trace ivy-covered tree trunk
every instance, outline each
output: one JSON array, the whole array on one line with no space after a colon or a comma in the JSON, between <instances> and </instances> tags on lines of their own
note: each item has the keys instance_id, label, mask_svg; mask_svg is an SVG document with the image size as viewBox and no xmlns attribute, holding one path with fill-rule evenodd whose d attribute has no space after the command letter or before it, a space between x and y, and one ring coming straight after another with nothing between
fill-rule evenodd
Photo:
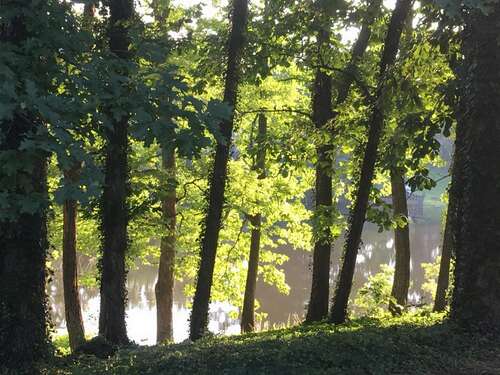
<instances>
[{"instance_id":1,"label":"ivy-covered tree trunk","mask_svg":"<svg viewBox=\"0 0 500 375\"><path fill-rule=\"evenodd\" d=\"M316 179L315 198L316 205L317 237L315 243L313 257L313 268L311 292L306 318L307 322L320 321L328 316L331 248L333 239L329 228L321 225L321 215L328 217L333 205L332 197L333 148L331 144L317 147ZM369 4L358 38L352 49L350 62L347 66L337 88L337 96L334 104L336 109L346 101L353 83L358 63L365 53L371 37L373 23L380 12L381 0L372 0ZM313 120L317 129L324 129L329 122L331 132L335 132L335 120L338 114L332 111L332 81L330 76L320 69L317 69L315 79L313 101ZM328 37L328 33L317 38L320 42L318 48L322 49L323 39Z\"/></svg>"},{"instance_id":2,"label":"ivy-covered tree trunk","mask_svg":"<svg viewBox=\"0 0 500 375\"><path fill-rule=\"evenodd\" d=\"M242 332L253 332L255 328L255 298L260 252L261 228L262 216L259 212L253 215L250 215L249 220L252 227L250 249L247 274L241 319L241 328ZM255 170L259 172L259 179L264 179L266 175L265 165L266 157L267 119L265 114L259 114L258 129L258 133L256 141L257 149L256 161L254 167Z\"/></svg>"},{"instance_id":3,"label":"ivy-covered tree trunk","mask_svg":"<svg viewBox=\"0 0 500 375\"><path fill-rule=\"evenodd\" d=\"M155 287L157 314L157 342L173 341L173 319L172 312L173 308L174 286L174 273L176 245L176 186L175 188L176 165L175 148L170 150L164 150L162 155L163 163L163 169L167 174L166 189L165 196L162 200L162 217L164 225L165 234L161 237L160 252L160 257L158 273L158 280Z\"/></svg>"},{"instance_id":4,"label":"ivy-covered tree trunk","mask_svg":"<svg viewBox=\"0 0 500 375\"><path fill-rule=\"evenodd\" d=\"M221 227L221 223L230 147L234 123L234 111L237 101L237 94L240 71L241 55L244 46L248 17L248 0L232 0L231 29L227 49L227 66L225 78L224 97L224 102L232 108L230 118L220 123L221 140L217 142L213 167L211 172L207 206L201 237L201 245L200 264L197 279L190 324L190 340L196 340L202 337L206 330L208 322L208 312L219 234Z\"/></svg>"},{"instance_id":5,"label":"ivy-covered tree trunk","mask_svg":"<svg viewBox=\"0 0 500 375\"><path fill-rule=\"evenodd\" d=\"M63 266L62 270L63 276L64 303L66 323L69 339L70 347L73 352L82 344L85 342L85 337L78 286L77 255L77 229L76 222L78 209L78 205L76 201L71 199L64 202L63 209L63 252L62 256ZM66 172L65 176L68 181L74 181L78 172L78 167L74 169Z\"/></svg>"},{"instance_id":6,"label":"ivy-covered tree trunk","mask_svg":"<svg viewBox=\"0 0 500 375\"><path fill-rule=\"evenodd\" d=\"M410 239L408 221L405 226L395 228L394 232L395 240L395 266L394 279L391 294L392 299L389 305L389 310L394 314L400 314L407 303L407 299L410 282ZM409 218L406 191L404 179L396 169L391 172L391 180L393 211L395 217L400 217Z\"/></svg>"},{"instance_id":7,"label":"ivy-covered tree trunk","mask_svg":"<svg viewBox=\"0 0 500 375\"><path fill-rule=\"evenodd\" d=\"M42 150L21 150L22 143L27 140L30 134L36 133L41 125L28 113L19 109L22 113L15 112L11 120L3 119L0 123L0 194L8 198L7 207L12 204L12 213L7 209L0 213L0 368L4 366L16 373L31 372L30 368L34 362L43 358L49 354L46 295L45 291L46 273L45 263L48 246L46 209L48 205L47 190L47 156ZM0 43L8 43L25 48L24 44L29 36L23 15L23 10L29 12L33 9L26 9L31 4L27 1L16 4L17 12L0 19ZM33 212L21 211L21 205L33 201ZM21 163L14 172L15 163Z\"/></svg>"},{"instance_id":8,"label":"ivy-covered tree trunk","mask_svg":"<svg viewBox=\"0 0 500 375\"><path fill-rule=\"evenodd\" d=\"M456 202L457 207L452 224L454 241L453 246L456 255L455 282L451 313L452 318L465 326L479 326L496 329L500 328L500 199L497 198L500 190L500 96L500 46L497 39L500 34L500 3L496 2L488 14L483 13L478 9L473 9L466 17L466 25L463 35L464 72L462 77L463 113L459 120L459 126L464 128L457 132L457 147L455 151L460 161L460 166L453 176L461 188L461 193Z\"/></svg>"},{"instance_id":9,"label":"ivy-covered tree trunk","mask_svg":"<svg viewBox=\"0 0 500 375\"><path fill-rule=\"evenodd\" d=\"M328 315L330 262L332 240L330 224L330 219L332 207L332 156L333 148L328 137L325 143L317 146L316 151L317 156L316 167L314 229L315 241L313 255L313 267L311 293L306 318L308 322L323 320ZM312 108L314 125L319 132L326 132L329 121L333 116L332 111L332 77L319 66L316 70L313 88ZM318 32L318 60L322 60L321 53L328 49L330 34L327 26Z\"/></svg>"},{"instance_id":10,"label":"ivy-covered tree trunk","mask_svg":"<svg viewBox=\"0 0 500 375\"><path fill-rule=\"evenodd\" d=\"M413 0L398 0L391 18L384 45L379 70L378 84L371 110L367 145L361 167L354 205L349 218L349 228L346 237L341 269L338 278L331 313L330 320L336 324L345 322L347 315L347 307L355 269L356 260L361 240L362 230L364 225L370 192L372 187L372 182L375 170L375 165L378 155L378 151L384 120L384 109L383 104L387 95L388 73L395 62L399 47L402 31L413 4Z\"/></svg>"},{"instance_id":11,"label":"ivy-covered tree trunk","mask_svg":"<svg viewBox=\"0 0 500 375\"><path fill-rule=\"evenodd\" d=\"M125 286L126 276L125 257L128 245L127 227L128 223L128 207L127 203L128 189L128 163L127 159L128 141L128 126L129 114L123 114L117 118L110 112L109 117L112 122L112 127L106 131L105 163L105 180L101 206L102 253L101 266L100 292L101 298L100 303L99 334L113 344L124 344L128 343L125 318L126 292ZM124 60L130 59L127 23L131 21L133 14L133 0L110 0L110 9L109 45L112 53L118 58ZM118 74L127 74L123 71Z\"/></svg>"},{"instance_id":12,"label":"ivy-covered tree trunk","mask_svg":"<svg viewBox=\"0 0 500 375\"><path fill-rule=\"evenodd\" d=\"M31 214L18 212L17 217L0 221L0 348L0 364L19 370L29 367L32 363L48 354L48 334L46 317L47 311L45 287L46 275L45 264L48 247L47 237L46 202L42 202L44 207ZM15 177L19 182L16 190L17 200L36 195L45 201L47 188L46 161L45 155L28 155L18 149L30 131L35 131L36 125L18 115L9 123L1 123L2 129L11 129L2 134L4 138L0 141L0 153L11 152L18 154L18 159L28 163L26 170L17 172ZM0 180L15 178L2 166L0 170Z\"/></svg>"}]
</instances>

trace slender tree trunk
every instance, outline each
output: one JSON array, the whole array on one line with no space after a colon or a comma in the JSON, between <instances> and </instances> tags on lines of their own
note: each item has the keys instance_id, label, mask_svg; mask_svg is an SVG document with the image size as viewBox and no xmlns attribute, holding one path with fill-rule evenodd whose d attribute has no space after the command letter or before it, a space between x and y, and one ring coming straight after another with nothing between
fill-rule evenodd
<instances>
[{"instance_id":1,"label":"slender tree trunk","mask_svg":"<svg viewBox=\"0 0 500 375\"><path fill-rule=\"evenodd\" d=\"M347 234L341 268L337 282L330 319L335 324L344 323L347 317L347 307L352 284L357 256L361 240L361 236L366 214L378 153L378 149L384 121L384 112L383 103L386 95L387 75L390 69L394 65L399 47L402 31L413 4L413 0L398 0L390 22L386 37L380 65L377 91L372 109L368 139L363 161L354 204L349 221L349 230Z\"/></svg>"},{"instance_id":2,"label":"slender tree trunk","mask_svg":"<svg viewBox=\"0 0 500 375\"><path fill-rule=\"evenodd\" d=\"M258 270L260 250L261 228L262 217L260 213L250 216L250 222L252 226L251 235L250 251L249 258L242 313L241 320L241 328L242 332L253 332L255 328L255 298ZM256 162L254 167L259 173L259 179L264 179L266 176L265 166L266 154L267 120L265 114L260 114L257 141L257 151Z\"/></svg>"},{"instance_id":3,"label":"slender tree trunk","mask_svg":"<svg viewBox=\"0 0 500 375\"><path fill-rule=\"evenodd\" d=\"M330 229L319 227L313 253L313 268L311 292L306 318L306 322L320 321L328 316L331 249L332 241ZM373 0L369 4L358 39L352 49L350 61L346 67L345 73L337 90L337 97L335 101L336 109L346 101L356 73L357 64L364 54L368 46L374 21L380 12L381 0ZM316 179L315 198L317 215L321 212L332 208L332 179L333 167L332 154L333 150L332 143L317 147ZM329 121L334 133L335 121L338 114L332 111L332 84L331 77L325 73L321 69L317 69L315 78L313 102L313 118L316 128L324 129ZM320 50L325 39L328 39L328 34L318 36Z\"/></svg>"},{"instance_id":4,"label":"slender tree trunk","mask_svg":"<svg viewBox=\"0 0 500 375\"><path fill-rule=\"evenodd\" d=\"M492 4L492 10L486 15L477 10L471 10L466 19L466 25L463 35L464 71L462 79L463 87L463 115L459 120L460 133L457 129L457 147L455 151L460 161L460 165L454 176L462 191L456 201L457 209L452 224L454 240L453 247L456 255L455 282L451 313L451 318L465 326L481 326L489 330L500 328L500 202L498 196L500 189L500 153L498 149L500 142L500 53L498 38L500 34L500 3Z\"/></svg>"},{"instance_id":5,"label":"slender tree trunk","mask_svg":"<svg viewBox=\"0 0 500 375\"><path fill-rule=\"evenodd\" d=\"M396 254L394 279L391 293L391 297L395 300L390 302L389 309L393 314L400 314L407 303L407 299L410 282L410 244L409 227L408 223L403 227L398 227L394 229L395 243L395 256ZM398 171L394 170L391 173L391 179L393 210L394 216L398 216L409 217L408 211L406 191L404 179Z\"/></svg>"},{"instance_id":6,"label":"slender tree trunk","mask_svg":"<svg viewBox=\"0 0 500 375\"><path fill-rule=\"evenodd\" d=\"M167 192L162 201L162 215L165 228L165 234L161 239L160 252L161 250L158 274L158 280L155 287L157 310L157 342L173 341L173 318L172 314L173 306L174 284L174 276L176 237L176 190L174 181L176 174L176 166L175 149L163 151L163 169L168 173L168 180L166 184L166 188Z\"/></svg>"},{"instance_id":7,"label":"slender tree trunk","mask_svg":"<svg viewBox=\"0 0 500 375\"><path fill-rule=\"evenodd\" d=\"M47 155L42 151L32 153L19 149L30 133L35 132L40 125L31 120L29 113L15 113L12 120L0 120L0 154L7 153L0 164L0 193L13 196L11 203L15 206L12 215L0 215L0 281L0 367L4 366L16 373L22 373L25 369L31 373L32 363L49 355L48 330L46 317L47 309L45 287L46 280L47 226L46 209L48 205L47 188ZM11 43L18 46L23 46L29 35L21 12L32 3L25 1L16 5L18 12L15 16L7 16L0 20L0 43ZM17 206L21 200L33 198L38 195L42 206L33 213L21 213ZM13 158L24 163L13 175L9 158Z\"/></svg>"},{"instance_id":8,"label":"slender tree trunk","mask_svg":"<svg viewBox=\"0 0 500 375\"><path fill-rule=\"evenodd\" d=\"M240 71L241 54L244 46L248 15L248 0L233 0L232 18L231 22L232 26L227 51L228 55L224 94L224 102L232 108L231 117L221 123L220 128L223 140L217 143L213 167L210 178L210 184L208 196L208 205L201 237L201 257L194 298L190 324L190 340L200 339L206 331L209 305L219 234L221 226L221 222L227 173L227 168L231 141L234 123L234 109L237 102L237 93Z\"/></svg>"},{"instance_id":9,"label":"slender tree trunk","mask_svg":"<svg viewBox=\"0 0 500 375\"><path fill-rule=\"evenodd\" d=\"M78 201L74 200L66 200L63 205L63 255L62 253L63 265L62 271L63 277L64 303L66 324L69 338L70 347L72 352L85 342L85 338L78 284L77 231ZM91 3L86 3L84 9L84 18L90 28L95 15L95 4ZM76 182L81 165L77 165L73 168L65 172L65 179L70 182Z\"/></svg>"},{"instance_id":10,"label":"slender tree trunk","mask_svg":"<svg viewBox=\"0 0 500 375\"><path fill-rule=\"evenodd\" d=\"M127 159L128 139L128 126L129 114L124 115L117 119L110 114L112 121L112 128L108 130L106 135L105 180L102 201L102 232L103 250L101 262L101 293L99 327L99 334L113 344L124 344L128 343L125 318L126 291L125 285L126 277L125 256L128 245L127 227L128 221L127 197L128 193L128 163ZM131 20L133 15L133 0L110 0L110 19L109 42L111 52L121 59L130 59L127 22Z\"/></svg>"},{"instance_id":11,"label":"slender tree trunk","mask_svg":"<svg viewBox=\"0 0 500 375\"><path fill-rule=\"evenodd\" d=\"M447 214L444 232L439 273L433 309L436 312L441 312L445 310L447 303L446 297L449 286L450 267L452 255L452 232L450 215Z\"/></svg>"},{"instance_id":12,"label":"slender tree trunk","mask_svg":"<svg viewBox=\"0 0 500 375\"><path fill-rule=\"evenodd\" d=\"M82 317L78 286L77 255L76 247L77 243L77 229L76 222L78 206L76 200L65 200L63 207L63 271L64 304L66 323L69 339L70 347L73 353L81 344L85 342L84 326ZM78 168L66 172L66 178L70 181L74 181Z\"/></svg>"}]
</instances>

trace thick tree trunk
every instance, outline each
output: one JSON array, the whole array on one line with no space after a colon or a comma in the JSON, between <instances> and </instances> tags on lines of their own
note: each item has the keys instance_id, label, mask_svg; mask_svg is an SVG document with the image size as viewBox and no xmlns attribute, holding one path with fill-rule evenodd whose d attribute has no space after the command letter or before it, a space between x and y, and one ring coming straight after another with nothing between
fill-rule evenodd
<instances>
[{"instance_id":1,"label":"thick tree trunk","mask_svg":"<svg viewBox=\"0 0 500 375\"><path fill-rule=\"evenodd\" d=\"M158 274L158 280L155 287L157 310L157 342L173 341L173 318L172 314L173 306L174 284L174 276L176 236L176 189L173 181L176 175L176 166L175 149L163 151L163 167L168 175L168 180L166 184L166 195L162 201L162 212L165 234L161 239L160 252L161 250Z\"/></svg>"},{"instance_id":2,"label":"thick tree trunk","mask_svg":"<svg viewBox=\"0 0 500 375\"><path fill-rule=\"evenodd\" d=\"M409 225L407 224L403 227L398 227L394 229L395 243L395 270L391 296L395 300L390 302L389 309L393 314L400 314L407 303L407 299L410 282L410 246ZM406 191L404 179L398 171L393 170L391 173L391 181L393 210L394 216L401 216L408 218L408 211Z\"/></svg>"},{"instance_id":3,"label":"thick tree trunk","mask_svg":"<svg viewBox=\"0 0 500 375\"><path fill-rule=\"evenodd\" d=\"M331 248L333 239L329 228L318 227L313 255L313 268L311 292L306 317L306 322L319 321L328 317ZM364 54L368 46L371 36L373 23L380 12L381 0L373 0L369 4L358 39L352 49L350 61L337 89L337 97L335 101L335 108L339 107L346 101L356 73L357 64ZM316 210L318 216L321 211L332 209L332 182L333 164L332 157L333 148L330 144L317 147L316 180L315 194ZM332 111L332 78L321 70L317 68L314 86L313 105L313 120L317 129L324 129L329 122L335 133L334 124L337 114ZM328 33L320 35L318 39L319 43L318 48L321 49L325 39L328 40Z\"/></svg>"},{"instance_id":4,"label":"thick tree trunk","mask_svg":"<svg viewBox=\"0 0 500 375\"><path fill-rule=\"evenodd\" d=\"M210 184L208 196L208 205L201 237L201 253L200 266L197 279L190 324L190 340L196 340L202 337L206 330L211 289L221 222L227 173L227 168L234 121L234 109L237 102L237 93L240 71L241 54L244 46L248 15L248 0L234 0L232 12L231 29L227 51L227 67L225 79L224 102L232 108L231 117L221 123L220 128L223 140L217 143L213 167L210 178Z\"/></svg>"},{"instance_id":5,"label":"thick tree trunk","mask_svg":"<svg viewBox=\"0 0 500 375\"><path fill-rule=\"evenodd\" d=\"M47 184L46 156L42 150L35 154L19 149L31 132L36 132L38 125L29 118L29 114L14 114L14 119L1 121L0 154L5 152L15 159L26 163L13 174L9 163L0 163L0 193L15 194L12 202L16 207L20 200L33 198L38 195L42 202L41 208L32 213L21 213L17 208L13 215L0 220L0 367L4 366L16 373L26 370L32 373L31 368L33 363L49 355L48 330L46 317L47 309L45 288L46 278L46 255L48 247L46 209L48 205ZM25 1L15 6L21 11L18 16L4 17L0 22L0 43L12 43L21 46L29 36L21 15L22 10L30 3Z\"/></svg>"},{"instance_id":6,"label":"thick tree trunk","mask_svg":"<svg viewBox=\"0 0 500 375\"><path fill-rule=\"evenodd\" d=\"M73 353L85 341L84 329L78 287L77 254L76 250L77 232L76 222L77 214L77 202L74 200L65 200L63 207L63 271L64 305L67 330L68 331L70 347ZM65 173L69 181L74 180L76 169Z\"/></svg>"},{"instance_id":7,"label":"thick tree trunk","mask_svg":"<svg viewBox=\"0 0 500 375\"><path fill-rule=\"evenodd\" d=\"M454 241L453 246L456 255L455 282L451 313L453 319L467 327L474 326L483 326L488 329L500 329L500 199L497 198L500 190L500 153L498 149L500 142L500 53L498 38L500 34L500 3L496 2L488 16L477 10L472 10L467 16L465 29L463 35L463 51L465 58L463 82L463 115L459 120L460 131L457 130L457 147L455 151L460 163L454 176L456 182L461 188L461 195L456 197L457 207L452 224Z\"/></svg>"},{"instance_id":8,"label":"thick tree trunk","mask_svg":"<svg viewBox=\"0 0 500 375\"><path fill-rule=\"evenodd\" d=\"M402 31L413 4L413 0L398 0L390 22L386 37L380 65L377 91L372 109L368 139L355 198L349 221L349 230L347 234L341 268L338 278L330 319L333 323L337 324L345 322L347 315L347 307L352 284L357 256L361 240L362 229L364 225L369 196L371 190L380 139L384 121L384 112L383 103L386 95L387 73L394 64L399 47Z\"/></svg>"},{"instance_id":9,"label":"thick tree trunk","mask_svg":"<svg viewBox=\"0 0 500 375\"><path fill-rule=\"evenodd\" d=\"M32 214L19 214L16 219L5 221L0 221L0 256L1 260L0 271L0 348L0 364L19 370L29 367L32 363L48 354L48 334L46 316L47 310L45 288L46 274L45 267L46 253L48 248L45 207L42 211ZM31 173L18 172L17 178L31 181L32 187L24 184L17 187L16 193L22 196L41 194L46 199L47 182L45 157L41 155L32 158L31 162L33 169ZM10 124L12 130L8 132L5 139L0 145L0 152L17 150L29 130L33 129L34 125L27 123L19 116ZM4 171L0 167L0 179L5 178ZM1 128L8 128L9 124L4 123Z\"/></svg>"},{"instance_id":10,"label":"thick tree trunk","mask_svg":"<svg viewBox=\"0 0 500 375\"><path fill-rule=\"evenodd\" d=\"M116 119L110 114L109 118L113 119L112 128L108 130L106 135L105 182L102 199L102 216L101 220L103 248L101 263L101 293L99 327L99 334L113 344L128 344L125 317L126 291L125 286L126 275L125 256L128 245L127 227L128 223L127 197L128 193L128 163L127 159L128 139L128 114ZM111 0L110 5L110 20L109 41L110 49L118 58L129 59L130 55L128 50L129 42L127 27L127 21L131 21L133 14L133 2L129 0Z\"/></svg>"},{"instance_id":11,"label":"thick tree trunk","mask_svg":"<svg viewBox=\"0 0 500 375\"><path fill-rule=\"evenodd\" d=\"M332 149L331 142L328 138L325 144L317 146L316 176L315 191L315 242L313 256L313 267L311 293L306 318L306 322L318 321L328 317L330 258L332 239L330 226L328 223L332 206ZM317 130L325 133L329 120L333 117L332 110L332 77L320 68L317 68L314 81L312 107L313 121ZM320 54L329 45L329 31L321 30L318 37L318 53Z\"/></svg>"},{"instance_id":12,"label":"thick tree trunk","mask_svg":"<svg viewBox=\"0 0 500 375\"><path fill-rule=\"evenodd\" d=\"M252 226L250 249L247 274L241 319L241 328L242 332L253 332L255 328L255 298L258 270L260 250L261 228L262 217L260 213L250 216L250 222ZM264 179L266 175L265 167L266 153L267 123L267 117L263 114L259 114L259 120L258 135L256 140L257 148L257 153L255 166L255 170L259 171L259 179Z\"/></svg>"},{"instance_id":13,"label":"thick tree trunk","mask_svg":"<svg viewBox=\"0 0 500 375\"><path fill-rule=\"evenodd\" d=\"M433 310L436 312L441 312L445 310L447 303L446 297L449 286L450 267L452 255L452 231L450 215L447 214L443 238L440 266L435 297Z\"/></svg>"},{"instance_id":14,"label":"thick tree trunk","mask_svg":"<svg viewBox=\"0 0 500 375\"><path fill-rule=\"evenodd\" d=\"M0 250L1 258L0 281L0 293L2 297L0 303L0 348L0 364L20 370L29 366L49 353L48 346L48 334L46 316L47 310L45 288L46 275L45 270L45 263L48 246L45 211L34 214L20 214L16 220L0 222ZM28 177L32 182L32 187L20 187L18 194L46 194L46 158L40 157L33 161L33 173ZM2 147L6 145L0 145L0 151L18 148ZM15 127L20 124L16 120Z\"/></svg>"}]
</instances>

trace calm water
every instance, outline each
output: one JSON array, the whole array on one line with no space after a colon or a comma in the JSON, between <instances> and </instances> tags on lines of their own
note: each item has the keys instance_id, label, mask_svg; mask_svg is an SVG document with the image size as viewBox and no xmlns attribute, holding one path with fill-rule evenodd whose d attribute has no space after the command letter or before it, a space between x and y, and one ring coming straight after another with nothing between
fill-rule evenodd
<instances>
[{"instance_id":1,"label":"calm water","mask_svg":"<svg viewBox=\"0 0 500 375\"><path fill-rule=\"evenodd\" d=\"M308 297L311 281L311 252L294 250L285 247L280 250L291 258L283 266L287 282L291 288L289 295L282 295L274 288L259 281L255 295L261 304L261 311L267 313L267 318L264 323L265 327L295 322L303 318ZM128 289L127 323L129 338L141 344L154 344L156 335L156 316L154 287L156 282L157 268L150 266L143 266L129 273L127 285ZM440 224L428 221L411 224L412 268L412 287L409 297L414 301L426 300L421 291L424 275L421 264L434 261L440 251L441 233ZM366 224L363 236L363 244L357 259L357 265L353 288L353 295L366 282L367 277L379 272L381 264L394 264L394 244L392 232L378 233L375 226ZM229 316L230 305L223 303L212 303L210 309L210 318L209 329L215 333L233 334L239 332L239 322ZM81 288L81 298L86 332L92 334L97 332L99 308L99 294L97 288ZM174 322L174 338L176 342L184 341L188 335L189 313L186 299L182 293L182 285L175 289ZM54 323L58 332L65 333L63 298L60 270L56 268L53 280L49 287ZM334 246L331 283L332 287L339 267L338 262L343 238Z\"/></svg>"}]
</instances>

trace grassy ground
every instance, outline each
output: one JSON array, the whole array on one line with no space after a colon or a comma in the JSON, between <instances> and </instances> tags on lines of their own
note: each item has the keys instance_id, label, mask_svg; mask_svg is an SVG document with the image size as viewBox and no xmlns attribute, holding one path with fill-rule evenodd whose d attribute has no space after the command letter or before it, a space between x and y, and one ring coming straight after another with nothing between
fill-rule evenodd
<instances>
[{"instance_id":1,"label":"grassy ground","mask_svg":"<svg viewBox=\"0 0 500 375\"><path fill-rule=\"evenodd\" d=\"M88 356L75 358L62 356L43 370L43 374L121 374L179 374L183 375L198 374L347 374L351 375L372 374L483 374L500 374L500 341L492 337L466 334L450 324L442 321L440 317L427 314L419 314L397 319L360 319L343 326L334 327L327 324L304 326L247 335L228 337L214 337L191 343L151 347L138 347L120 350L115 356L107 360L101 360Z\"/></svg>"}]
</instances>

